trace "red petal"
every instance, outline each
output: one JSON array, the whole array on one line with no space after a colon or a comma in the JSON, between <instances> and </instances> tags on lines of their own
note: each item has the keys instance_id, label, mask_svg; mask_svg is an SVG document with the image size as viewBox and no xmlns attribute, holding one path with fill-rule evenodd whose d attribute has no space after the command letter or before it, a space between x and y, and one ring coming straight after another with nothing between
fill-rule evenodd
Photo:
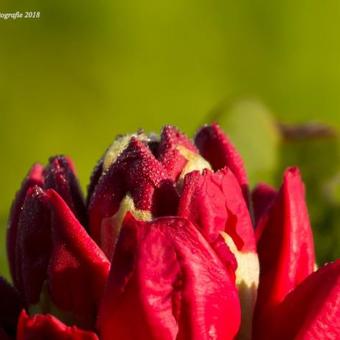
<instances>
[{"instance_id":1,"label":"red petal","mask_svg":"<svg viewBox=\"0 0 340 340\"><path fill-rule=\"evenodd\" d=\"M131 138L130 144L122 153L106 172L101 177L92 196L89 206L89 218L91 235L99 245L101 242L101 229L103 218L113 216L119 209L120 203L127 193L130 194L137 209L152 211L156 216L157 214L155 207L163 206L160 201L163 197L166 202L168 198L166 195L158 195L156 206L154 197L155 191L160 190L164 184L168 183L168 178L160 162L153 155L147 145L135 138ZM167 207L172 211L175 207Z\"/></svg>"},{"instance_id":2,"label":"red petal","mask_svg":"<svg viewBox=\"0 0 340 340\"><path fill-rule=\"evenodd\" d=\"M48 277L49 291L53 301L57 307L64 311L69 311L73 313L78 323L87 328L91 328L95 319L98 302L102 295L108 274L109 268L109 262L105 256L78 221L63 199L53 190L46 191L52 207L52 252L48 270Z\"/></svg>"},{"instance_id":3,"label":"red petal","mask_svg":"<svg viewBox=\"0 0 340 340\"><path fill-rule=\"evenodd\" d=\"M185 219L177 218L161 218L148 223L135 221L130 214L125 219L112 264L108 285L102 303L98 324L101 338L105 340L116 339L149 339L232 339L238 331L240 320L240 308L236 288L220 260L212 250L205 240L195 227Z\"/></svg>"},{"instance_id":4,"label":"red petal","mask_svg":"<svg viewBox=\"0 0 340 340\"><path fill-rule=\"evenodd\" d=\"M38 314L32 317L28 316L24 309L20 315L18 326L17 340L41 340L45 339L52 340L98 340L98 338L96 334L92 332L82 330L74 326L70 327L67 326L56 318L51 315L47 314L46 315Z\"/></svg>"},{"instance_id":5,"label":"red petal","mask_svg":"<svg viewBox=\"0 0 340 340\"><path fill-rule=\"evenodd\" d=\"M169 177L174 181L176 181L181 173L187 162L187 159L179 152L178 147L182 146L191 151L198 154L198 151L191 141L183 134L173 126L165 126L162 132L161 136L161 140L158 148L157 157L167 171Z\"/></svg>"},{"instance_id":6,"label":"red petal","mask_svg":"<svg viewBox=\"0 0 340 340\"><path fill-rule=\"evenodd\" d=\"M21 213L24 202L28 189L36 185L43 185L44 180L42 175L43 171L43 166L39 164L33 165L28 174L24 180L20 189L16 195L15 199L12 205L9 219L7 235L7 251L11 275L16 286L19 287L19 281L16 275L16 251L17 231L19 218Z\"/></svg>"},{"instance_id":7,"label":"red petal","mask_svg":"<svg viewBox=\"0 0 340 340\"><path fill-rule=\"evenodd\" d=\"M234 242L241 251L255 251L256 247L254 233L248 209L244 200L241 189L234 175L229 169L226 168L214 173L206 169L202 175L198 172L192 172L185 177L182 195L180 201L178 215L187 218L195 224L203 233L210 243L214 243L221 231L225 231L232 237Z\"/></svg>"},{"instance_id":8,"label":"red petal","mask_svg":"<svg viewBox=\"0 0 340 340\"><path fill-rule=\"evenodd\" d=\"M199 130L195 138L195 143L203 157L211 164L214 170L219 170L226 166L234 173L242 189L245 198L248 204L249 195L247 174L246 173L242 158L228 138L217 124L214 124L205 126Z\"/></svg>"},{"instance_id":9,"label":"red petal","mask_svg":"<svg viewBox=\"0 0 340 340\"><path fill-rule=\"evenodd\" d=\"M261 216L269 209L275 198L277 194L276 190L270 186L264 183L261 183L256 186L252 192L252 197L253 207L255 218L255 225L257 224L260 219Z\"/></svg>"},{"instance_id":10,"label":"red petal","mask_svg":"<svg viewBox=\"0 0 340 340\"><path fill-rule=\"evenodd\" d=\"M272 316L271 320L267 319L267 329L258 329L263 332L257 334L257 339L306 339L310 340L323 339L336 339L340 338L340 259L335 262L328 264L309 276L294 290L290 293Z\"/></svg>"},{"instance_id":11,"label":"red petal","mask_svg":"<svg viewBox=\"0 0 340 340\"><path fill-rule=\"evenodd\" d=\"M270 210L262 216L257 229L259 238L258 245L258 251L260 263L260 281L256 311L256 315L258 327L265 327L267 323L266 319L272 312L273 308L283 301L287 294L291 291L309 275L313 272L315 264L314 243L305 201L304 186L300 176L299 170L295 168L288 168L285 173L282 186Z\"/></svg>"},{"instance_id":12,"label":"red petal","mask_svg":"<svg viewBox=\"0 0 340 340\"><path fill-rule=\"evenodd\" d=\"M16 331L17 320L20 312L23 307L21 299L18 293L15 288L10 285L0 276L0 302L1 300L0 307L0 330L1 330L8 335L14 336ZM0 331L0 340L2 335Z\"/></svg>"},{"instance_id":13,"label":"red petal","mask_svg":"<svg viewBox=\"0 0 340 340\"><path fill-rule=\"evenodd\" d=\"M289 294L280 308L281 318L282 322L277 334L280 334L282 339L286 339L295 337L303 339L331 339L340 338L340 259L335 262L327 265L308 277L307 279L290 294ZM286 338L281 335L287 334Z\"/></svg>"},{"instance_id":14,"label":"red petal","mask_svg":"<svg viewBox=\"0 0 340 340\"><path fill-rule=\"evenodd\" d=\"M51 249L50 228L50 210L48 200L44 191L39 186L34 186L28 190L18 224L18 233L16 245L16 276L18 283L17 288L22 292L27 305L38 303L42 286L45 279Z\"/></svg>"},{"instance_id":15,"label":"red petal","mask_svg":"<svg viewBox=\"0 0 340 340\"><path fill-rule=\"evenodd\" d=\"M44 169L45 182L44 189L48 189L52 188L61 195L75 214L80 221L85 227L86 223L86 210L82 193L77 179L74 171L74 167L70 159L63 156L58 156L50 158L48 166Z\"/></svg>"}]
</instances>

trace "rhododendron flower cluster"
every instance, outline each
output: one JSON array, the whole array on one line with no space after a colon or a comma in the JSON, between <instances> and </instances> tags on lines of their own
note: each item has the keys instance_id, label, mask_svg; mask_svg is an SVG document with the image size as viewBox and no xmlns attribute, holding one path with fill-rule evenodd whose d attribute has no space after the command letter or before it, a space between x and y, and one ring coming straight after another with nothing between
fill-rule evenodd
<instances>
[{"instance_id":1,"label":"rhododendron flower cluster","mask_svg":"<svg viewBox=\"0 0 340 340\"><path fill-rule=\"evenodd\" d=\"M10 214L7 235L7 246L12 285L0 278L0 339L24 339L183 340L274 339L340 339L340 259L316 269L313 238L305 200L304 186L298 168L288 168L284 173L281 187L277 190L265 184L259 184L251 192L242 159L228 138L217 124L201 127L192 141L174 127L166 125L159 136L142 132L117 137L94 168L85 200L76 177L72 160L63 156L52 157L46 166L35 164L30 170L15 198Z\"/></svg>"}]
</instances>

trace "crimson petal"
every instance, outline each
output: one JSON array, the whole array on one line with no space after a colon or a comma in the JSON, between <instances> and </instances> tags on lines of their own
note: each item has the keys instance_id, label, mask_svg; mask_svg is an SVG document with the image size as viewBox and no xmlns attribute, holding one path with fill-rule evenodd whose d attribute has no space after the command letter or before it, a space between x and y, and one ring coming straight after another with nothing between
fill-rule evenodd
<instances>
[{"instance_id":1,"label":"crimson petal","mask_svg":"<svg viewBox=\"0 0 340 340\"><path fill-rule=\"evenodd\" d=\"M116 339L124 340L133 339L160 339L232 339L238 331L240 320L240 308L236 287L222 263L199 232L189 221L179 218L160 218L151 222L136 221L130 214L126 216L113 260L106 292L103 298L98 321L98 327L101 338L105 340Z\"/></svg>"},{"instance_id":2,"label":"crimson petal","mask_svg":"<svg viewBox=\"0 0 340 340\"><path fill-rule=\"evenodd\" d=\"M279 304L283 301L287 294L291 291L309 275L313 272L315 265L314 243L305 200L304 187L298 168L290 168L285 171L283 183L280 190L271 207L261 218L256 229L258 240L258 251L260 263L260 283L258 293L258 298L255 313L255 325L258 330L267 326L267 319L275 308Z\"/></svg>"},{"instance_id":3,"label":"crimson petal","mask_svg":"<svg viewBox=\"0 0 340 340\"><path fill-rule=\"evenodd\" d=\"M325 339L340 339L340 259L334 262L326 265L308 277L294 290L288 295L272 316L272 318L267 320L267 325L266 329L262 329L262 333L257 334L257 339L275 339L279 340L292 339L306 339L310 340Z\"/></svg>"},{"instance_id":4,"label":"crimson petal","mask_svg":"<svg viewBox=\"0 0 340 340\"><path fill-rule=\"evenodd\" d=\"M214 243L221 231L227 232L232 238L238 249L245 251L256 251L255 237L249 212L243 197L241 189L233 173L227 167L215 173L205 169L202 175L197 171L190 173L185 177L183 189L179 205L178 215L187 218L195 224L203 233L210 243Z\"/></svg>"},{"instance_id":5,"label":"crimson petal","mask_svg":"<svg viewBox=\"0 0 340 340\"><path fill-rule=\"evenodd\" d=\"M88 328L93 327L96 315L96 309L105 284L109 269L109 261L90 237L68 206L58 193L52 189L45 191L36 185L28 190L18 225L19 229L16 251L18 259L16 271L17 276L20 280L20 285L27 307L40 311L47 312L56 306L62 313L67 312L78 323ZM47 286L43 284L47 281Z\"/></svg>"},{"instance_id":6,"label":"crimson petal","mask_svg":"<svg viewBox=\"0 0 340 340\"><path fill-rule=\"evenodd\" d=\"M60 310L65 311L72 312L78 324L91 329L95 320L98 303L102 295L108 274L110 264L106 257L87 233L68 206L58 193L51 189L46 192L51 203L52 215L52 251L48 269L48 282L49 292L54 303Z\"/></svg>"},{"instance_id":7,"label":"crimson petal","mask_svg":"<svg viewBox=\"0 0 340 340\"><path fill-rule=\"evenodd\" d=\"M188 160L179 152L181 151L177 148L181 146L194 153L198 153L197 149L189 139L183 134L179 130L172 126L167 126L162 130L160 143L158 147L157 153L157 157L167 171L168 175L173 181L177 180Z\"/></svg>"},{"instance_id":8,"label":"crimson petal","mask_svg":"<svg viewBox=\"0 0 340 340\"><path fill-rule=\"evenodd\" d=\"M17 340L41 340L45 339L54 340L98 340L97 336L94 332L85 331L74 326L67 326L52 315L46 314L47 315L38 314L31 317L23 310L20 315L18 326Z\"/></svg>"},{"instance_id":9,"label":"crimson petal","mask_svg":"<svg viewBox=\"0 0 340 340\"><path fill-rule=\"evenodd\" d=\"M280 309L281 316L278 316L282 322L278 331L282 339L296 338L313 339L340 338L340 259L335 262L327 265L311 275L286 298Z\"/></svg>"}]
</instances>

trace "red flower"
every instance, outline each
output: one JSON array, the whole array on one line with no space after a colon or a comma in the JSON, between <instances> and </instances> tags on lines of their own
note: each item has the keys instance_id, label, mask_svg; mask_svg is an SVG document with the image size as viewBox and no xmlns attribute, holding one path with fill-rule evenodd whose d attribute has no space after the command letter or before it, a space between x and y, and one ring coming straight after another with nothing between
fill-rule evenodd
<instances>
[{"instance_id":1,"label":"red flower","mask_svg":"<svg viewBox=\"0 0 340 340\"><path fill-rule=\"evenodd\" d=\"M287 169L280 192L262 184L249 195L248 181L241 157L217 125L202 127L195 137L195 144L173 127L165 127L159 137L142 133L118 137L108 149L96 167L91 178L85 204L70 160L61 156L52 158L47 166L33 165L13 203L9 223L7 248L14 288L0 280L0 297L3 302L0 308L0 336L20 339L146 339L246 339L335 338L340 335L339 294L340 260L315 271L314 247L301 180L297 169ZM254 232L253 219L257 225ZM251 211L254 205L254 219Z\"/></svg>"}]
</instances>

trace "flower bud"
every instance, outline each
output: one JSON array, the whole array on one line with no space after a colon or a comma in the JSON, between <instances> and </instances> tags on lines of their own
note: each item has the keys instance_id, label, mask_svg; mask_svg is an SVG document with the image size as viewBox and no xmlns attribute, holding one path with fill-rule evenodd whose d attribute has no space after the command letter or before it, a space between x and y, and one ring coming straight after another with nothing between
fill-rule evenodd
<instances>
[{"instance_id":1,"label":"flower bud","mask_svg":"<svg viewBox=\"0 0 340 340\"><path fill-rule=\"evenodd\" d=\"M109 270L109 262L103 253L89 236L66 203L58 193L52 189L45 191L37 185L28 190L18 224L18 234L16 246L17 265L16 270L16 275L20 283L19 289L23 296L28 310L32 313L56 312L64 321L69 320L86 328L93 329L98 302L101 297Z\"/></svg>"},{"instance_id":2,"label":"flower bud","mask_svg":"<svg viewBox=\"0 0 340 340\"><path fill-rule=\"evenodd\" d=\"M57 156L50 158L49 163L44 170L44 179L45 177L44 189L54 189L63 198L70 208L74 213L82 224L84 227L86 224L86 217L87 215L83 197L78 181L75 174L75 170L72 162L69 158L62 156Z\"/></svg>"},{"instance_id":3,"label":"flower bud","mask_svg":"<svg viewBox=\"0 0 340 340\"><path fill-rule=\"evenodd\" d=\"M39 185L42 186L44 181L43 174L43 166L39 164L32 165L32 167L23 182L20 189L17 193L14 201L11 208L8 225L7 236L7 252L9 263L10 272L15 285L18 287L20 286L19 279L16 274L16 266L17 262L16 255L16 246L18 231L18 224L25 198L28 190L35 185Z\"/></svg>"},{"instance_id":4,"label":"flower bud","mask_svg":"<svg viewBox=\"0 0 340 340\"><path fill-rule=\"evenodd\" d=\"M89 220L91 235L110 259L113 253L115 241L118 236L121 225L121 221L118 217L129 211L144 220L149 220L153 217L176 214L178 202L178 189L181 185L186 174L193 170L211 167L198 153L195 146L190 142L188 138L173 127L168 126L163 129L159 142L154 136L150 138L143 134L120 136L109 148L95 171L90 185L91 197L89 204ZM126 204L127 200L131 200L128 206Z\"/></svg>"}]
</instances>

